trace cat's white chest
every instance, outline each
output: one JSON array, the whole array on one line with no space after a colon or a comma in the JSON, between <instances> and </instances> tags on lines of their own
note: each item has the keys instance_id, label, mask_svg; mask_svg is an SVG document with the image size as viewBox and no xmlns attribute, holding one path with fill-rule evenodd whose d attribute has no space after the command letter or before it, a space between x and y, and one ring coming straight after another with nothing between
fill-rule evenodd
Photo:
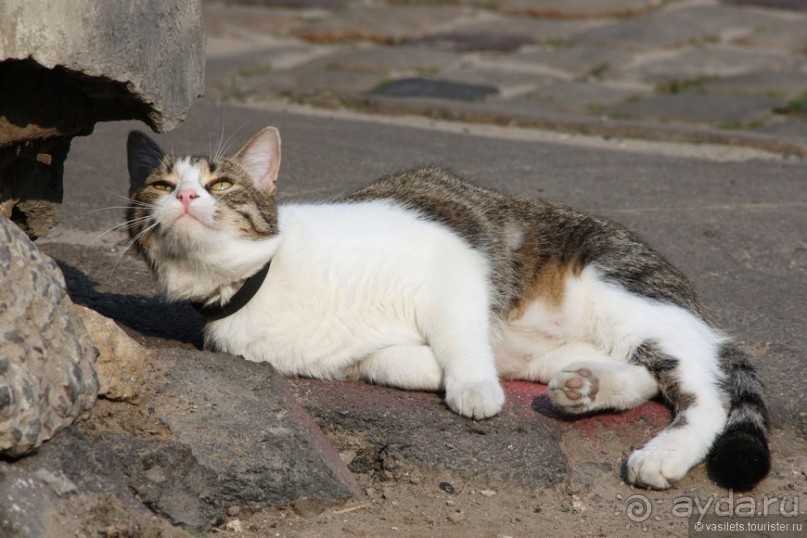
<instances>
[{"instance_id":1,"label":"cat's white chest","mask_svg":"<svg viewBox=\"0 0 807 538\"><path fill-rule=\"evenodd\" d=\"M351 365L374 352L393 345L426 343L420 321L429 317L429 311L440 307L436 292L447 269L486 272L485 260L444 227L419 218L416 214L385 202L369 202L360 204L323 206L286 206L280 208L281 243L273 258L268 276L257 295L239 313L208 325L208 337L222 350L241 355L250 360L271 362L282 373L326 377L349 375Z\"/></svg>"}]
</instances>

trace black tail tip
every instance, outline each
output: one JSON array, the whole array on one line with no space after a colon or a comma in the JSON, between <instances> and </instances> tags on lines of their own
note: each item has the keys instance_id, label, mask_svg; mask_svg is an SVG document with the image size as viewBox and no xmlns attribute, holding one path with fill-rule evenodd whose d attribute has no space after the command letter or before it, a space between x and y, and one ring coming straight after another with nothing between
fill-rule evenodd
<instances>
[{"instance_id":1,"label":"black tail tip","mask_svg":"<svg viewBox=\"0 0 807 538\"><path fill-rule=\"evenodd\" d=\"M753 431L732 431L724 433L716 441L707 457L707 470L710 478L721 487L738 491L747 491L751 489L769 473L771 462L769 448L765 436L754 429Z\"/></svg>"}]
</instances>

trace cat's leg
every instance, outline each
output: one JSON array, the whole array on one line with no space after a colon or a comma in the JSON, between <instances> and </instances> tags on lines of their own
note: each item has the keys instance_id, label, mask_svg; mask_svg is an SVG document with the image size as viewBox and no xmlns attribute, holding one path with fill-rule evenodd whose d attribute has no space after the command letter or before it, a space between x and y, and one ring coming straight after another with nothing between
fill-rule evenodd
<instances>
[{"instance_id":1,"label":"cat's leg","mask_svg":"<svg viewBox=\"0 0 807 538\"><path fill-rule=\"evenodd\" d=\"M440 293L446 298L419 317L423 333L443 371L443 383L446 403L450 409L463 416L478 419L488 418L499 413L505 401L505 395L500 383L490 338L490 313L485 275L480 274L478 279L469 278L466 271L465 278L442 281Z\"/></svg>"},{"instance_id":2,"label":"cat's leg","mask_svg":"<svg viewBox=\"0 0 807 538\"><path fill-rule=\"evenodd\" d=\"M572 364L583 361L614 362L614 359L591 344L583 342L571 342L536 332L529 332L514 330L508 327L503 331L503 335L495 349L496 364L500 377L507 379L518 379L548 384L555 374Z\"/></svg>"},{"instance_id":3,"label":"cat's leg","mask_svg":"<svg viewBox=\"0 0 807 538\"><path fill-rule=\"evenodd\" d=\"M623 359L611 356L591 344L583 342L565 342L549 336L506 330L503 341L497 346L497 367L502 377L542 382L549 385L549 397L554 405L565 412L577 414L606 409L624 410L642 405L658 393L658 383L646 368L625 363Z\"/></svg>"},{"instance_id":4,"label":"cat's leg","mask_svg":"<svg viewBox=\"0 0 807 538\"><path fill-rule=\"evenodd\" d=\"M575 414L607 409L618 410L625 410L640 406L659 393L659 386L653 375L644 367L630 364L596 361L584 361L571 364L555 374L549 383L549 398L556 407L568 413Z\"/></svg>"},{"instance_id":5,"label":"cat's leg","mask_svg":"<svg viewBox=\"0 0 807 538\"><path fill-rule=\"evenodd\" d=\"M684 313L692 318L691 325L701 325L700 330L695 330L671 340L649 341L638 347L630 361L648 369L658 381L661 392L674 408L675 417L672 423L642 448L632 453L627 464L627 475L630 482L640 486L666 489L679 480L695 465L704 459L718 435L723 431L727 418L727 411L721 390L721 379L717 365L717 352L721 339L702 322L690 314Z\"/></svg>"},{"instance_id":6,"label":"cat's leg","mask_svg":"<svg viewBox=\"0 0 807 538\"><path fill-rule=\"evenodd\" d=\"M357 365L360 376L370 382L404 389L437 391L442 388L442 369L436 359L430 347L423 345L396 345L379 350L363 360Z\"/></svg>"}]
</instances>

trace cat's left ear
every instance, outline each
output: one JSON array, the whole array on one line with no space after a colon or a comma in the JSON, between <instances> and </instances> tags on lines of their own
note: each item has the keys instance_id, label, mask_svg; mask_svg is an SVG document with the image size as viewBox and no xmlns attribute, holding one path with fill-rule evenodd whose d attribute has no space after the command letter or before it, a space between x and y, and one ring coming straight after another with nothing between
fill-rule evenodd
<instances>
[{"instance_id":1,"label":"cat's left ear","mask_svg":"<svg viewBox=\"0 0 807 538\"><path fill-rule=\"evenodd\" d=\"M253 136L239 151L235 156L242 164L249 174L256 187L267 195L274 195L276 188L281 157L281 145L279 131L273 127L266 127Z\"/></svg>"},{"instance_id":2,"label":"cat's left ear","mask_svg":"<svg viewBox=\"0 0 807 538\"><path fill-rule=\"evenodd\" d=\"M156 167L160 164L164 157L164 152L153 140L143 133L138 131L133 131L129 133L127 144L127 161L130 178L130 192L133 192L142 186L147 178Z\"/></svg>"}]
</instances>

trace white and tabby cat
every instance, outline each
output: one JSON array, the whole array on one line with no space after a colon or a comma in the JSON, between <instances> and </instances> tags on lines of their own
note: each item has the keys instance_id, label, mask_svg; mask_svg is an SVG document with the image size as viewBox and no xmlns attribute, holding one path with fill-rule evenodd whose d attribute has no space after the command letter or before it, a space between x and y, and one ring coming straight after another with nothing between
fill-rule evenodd
<instances>
[{"instance_id":1,"label":"white and tabby cat","mask_svg":"<svg viewBox=\"0 0 807 538\"><path fill-rule=\"evenodd\" d=\"M706 457L711 475L722 486L751 489L770 470L766 411L761 384L744 354L707 320L687 279L633 234L611 221L545 202L512 196L474 186L435 166L389 175L358 191L327 203L276 205L275 194L280 158L280 138L275 128L262 129L233 158L169 157L143 133L132 132L128 142L131 234L154 273L158 285L170 300L190 300L206 317L205 346L271 364L282 373L323 378L357 378L405 389L444 390L447 406L460 415L481 420L498 414L505 399L498 378L531 380L549 384L551 402L570 414L633 408L660 394L676 411L673 423L627 460L628 481L639 485L666 489Z\"/></svg>"}]
</instances>

